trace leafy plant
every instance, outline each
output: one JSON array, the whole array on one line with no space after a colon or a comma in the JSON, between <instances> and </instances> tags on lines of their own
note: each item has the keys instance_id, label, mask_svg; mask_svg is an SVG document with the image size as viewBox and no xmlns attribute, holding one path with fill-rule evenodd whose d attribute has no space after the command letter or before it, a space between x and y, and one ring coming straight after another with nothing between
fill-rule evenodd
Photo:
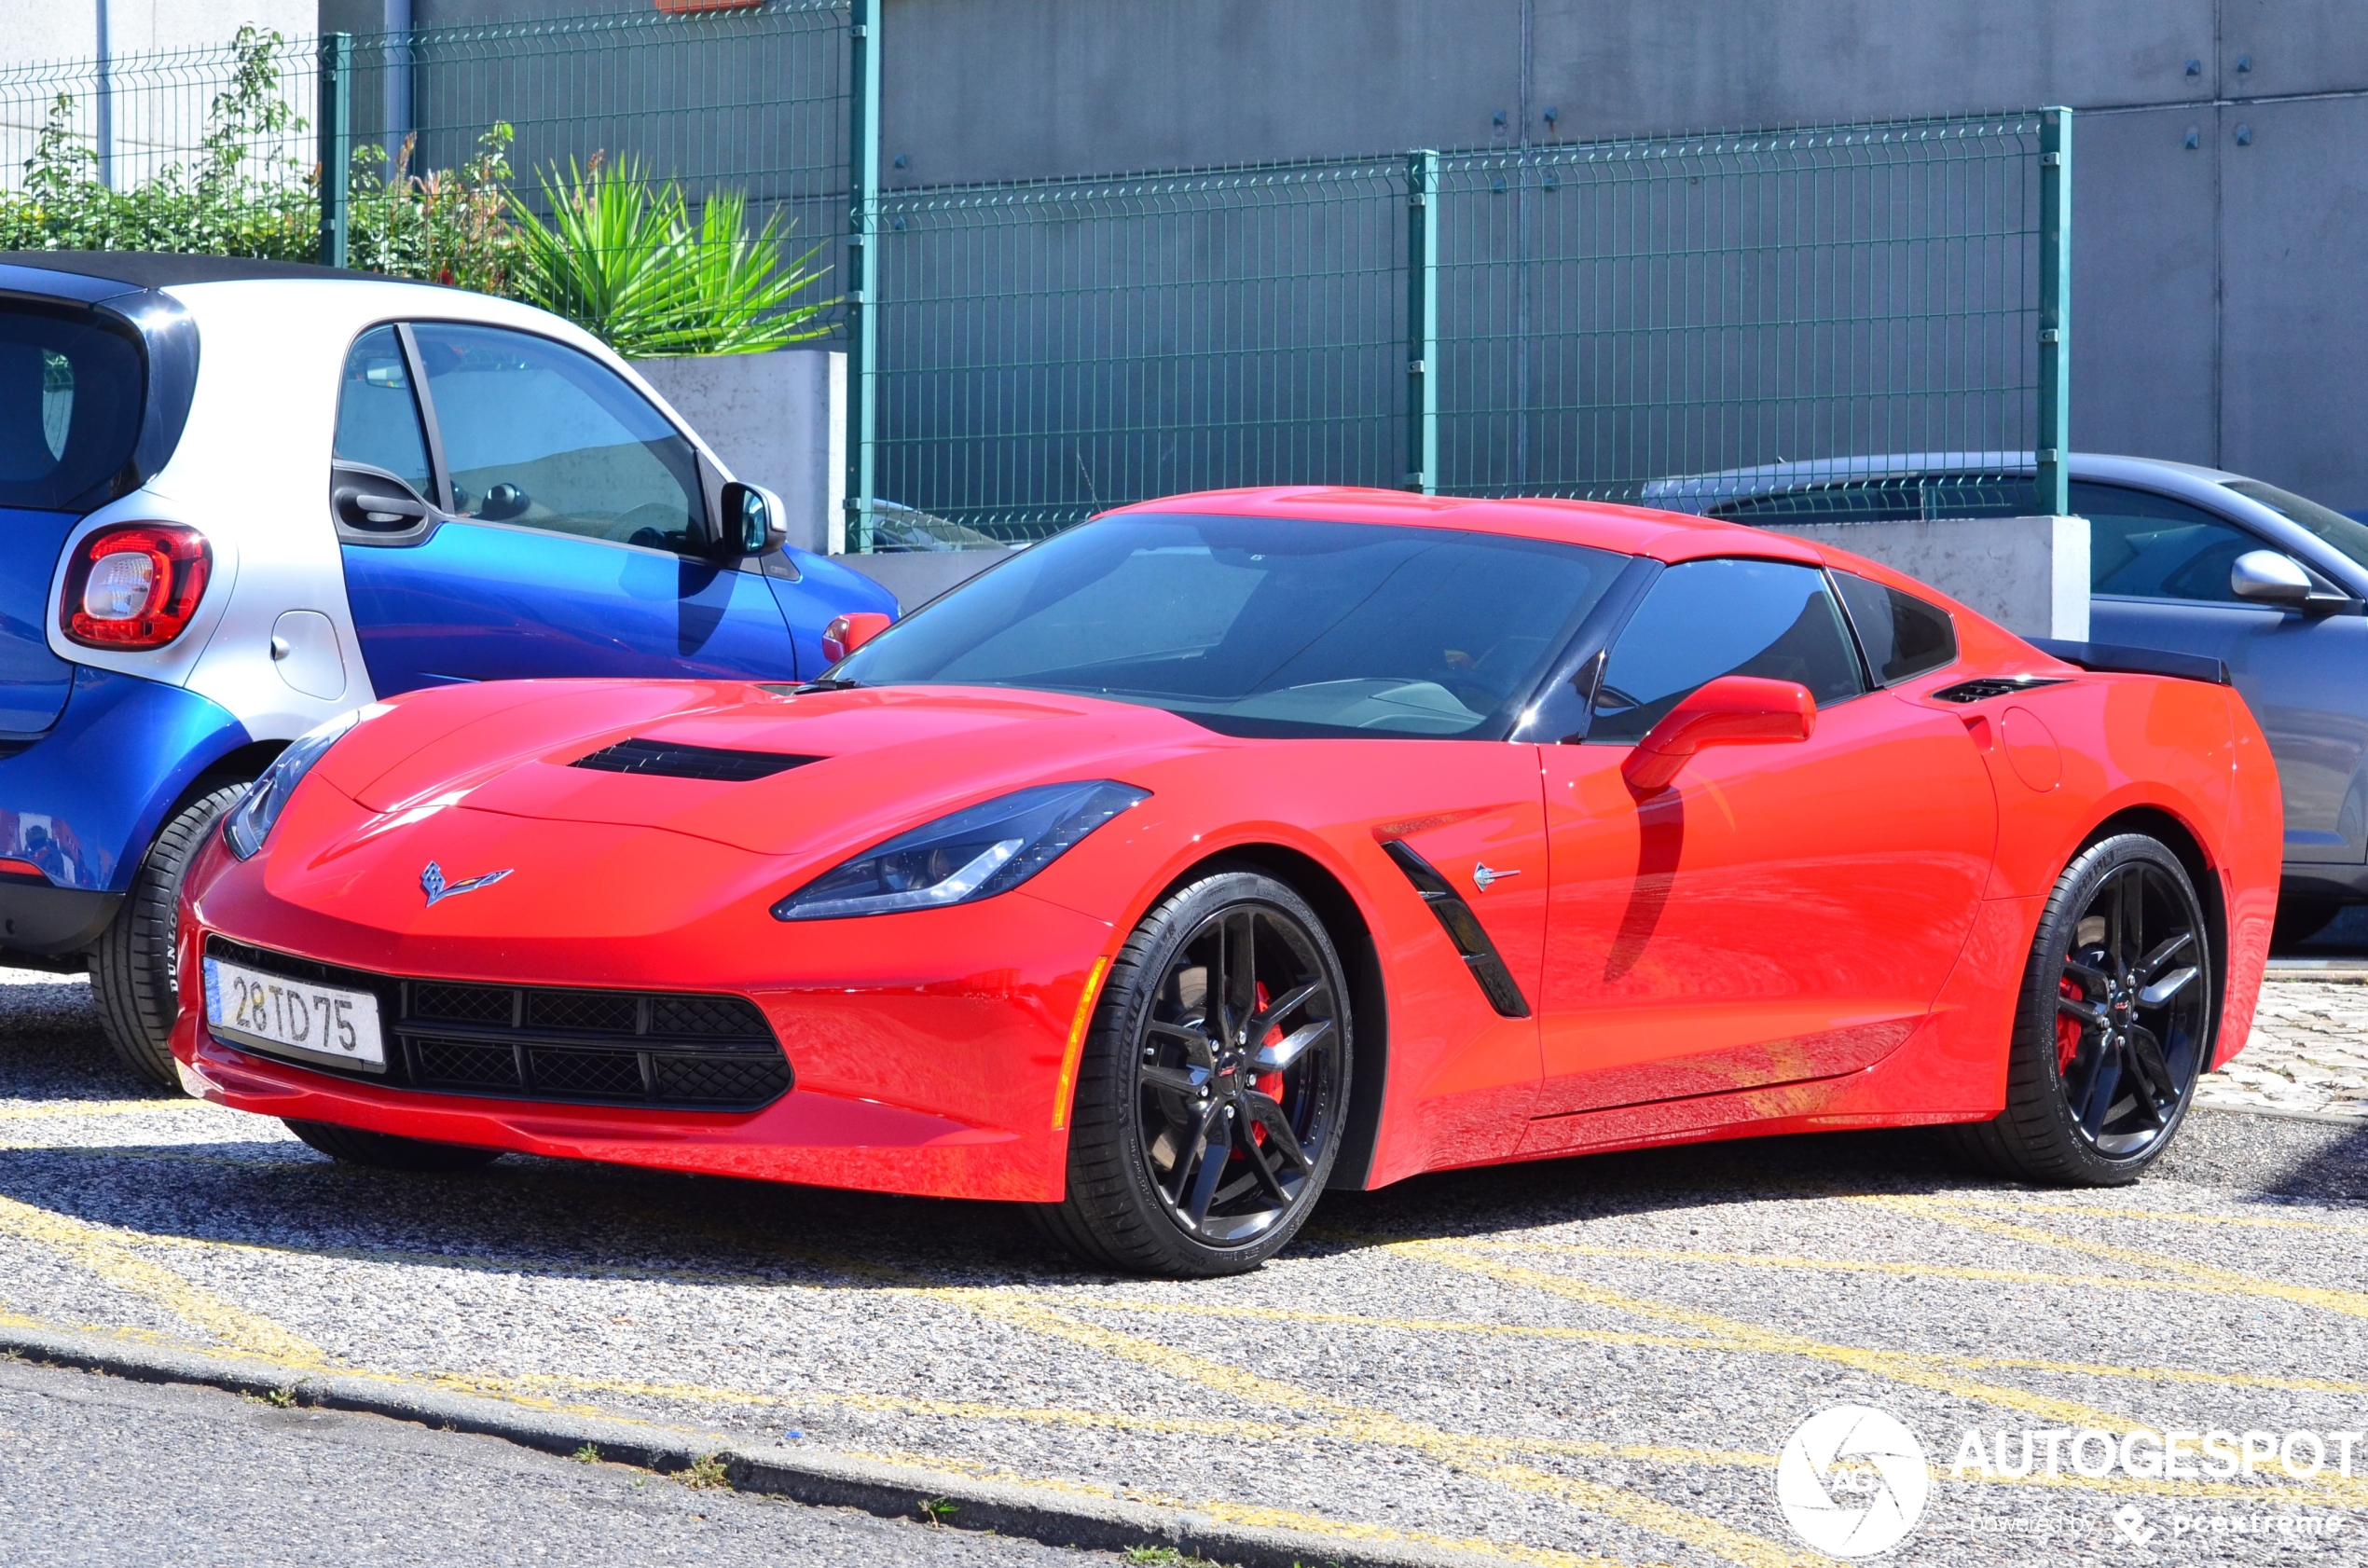
<instances>
[{"instance_id":1,"label":"leafy plant","mask_svg":"<svg viewBox=\"0 0 2368 1568\"><path fill-rule=\"evenodd\" d=\"M781 254L791 227L778 211L751 236L743 194L719 191L707 198L695 225L680 186L670 180L654 186L632 159L611 167L596 156L588 169L571 162L565 185L555 184L556 170L540 181L548 221L521 207L514 214L519 243L512 293L576 322L628 357L756 352L824 335L819 318L828 303L797 301L821 276L808 267L820 246L785 264Z\"/></svg>"},{"instance_id":2,"label":"leafy plant","mask_svg":"<svg viewBox=\"0 0 2368 1568\"><path fill-rule=\"evenodd\" d=\"M492 294L506 294L518 250L518 235L508 215L511 172L506 154L515 133L507 122L498 122L479 138L475 156L457 168L415 174L409 171L417 149L417 136L406 137L390 170L384 149L373 144L356 149L350 186L348 256L351 267L394 276L431 281Z\"/></svg>"},{"instance_id":3,"label":"leafy plant","mask_svg":"<svg viewBox=\"0 0 2368 1568\"><path fill-rule=\"evenodd\" d=\"M674 1473L672 1478L683 1486L693 1489L727 1489L731 1484L727 1468L719 1453L711 1453L698 1459L686 1469Z\"/></svg>"},{"instance_id":4,"label":"leafy plant","mask_svg":"<svg viewBox=\"0 0 2368 1568\"><path fill-rule=\"evenodd\" d=\"M21 193L0 194L0 249L145 250L309 260L317 251L318 198L310 168L291 151L308 127L281 90L282 36L249 26L241 27L232 44L234 65L230 82L212 100L203 134L190 162L167 165L134 188L116 189L100 180L98 150L76 129L75 98L58 93L38 133Z\"/></svg>"}]
</instances>

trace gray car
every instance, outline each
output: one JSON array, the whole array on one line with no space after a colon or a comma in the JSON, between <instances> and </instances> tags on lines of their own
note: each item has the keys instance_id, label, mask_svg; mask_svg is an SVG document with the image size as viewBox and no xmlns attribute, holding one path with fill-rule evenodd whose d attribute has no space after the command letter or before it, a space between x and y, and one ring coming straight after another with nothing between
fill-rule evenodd
<instances>
[{"instance_id":1,"label":"gray car","mask_svg":"<svg viewBox=\"0 0 2368 1568\"><path fill-rule=\"evenodd\" d=\"M2071 459L2070 511L2092 522L2092 641L2220 658L2261 722L2279 766L2287 815L2279 936L2294 941L2320 928L2346 903L2368 902L2368 525L2262 481L2213 469L2152 459L2077 454ZM1824 522L2020 516L2036 510L2029 458L2001 453L1934 453L1800 462L1659 481L1646 488L1644 504L1751 522Z\"/></svg>"}]
</instances>

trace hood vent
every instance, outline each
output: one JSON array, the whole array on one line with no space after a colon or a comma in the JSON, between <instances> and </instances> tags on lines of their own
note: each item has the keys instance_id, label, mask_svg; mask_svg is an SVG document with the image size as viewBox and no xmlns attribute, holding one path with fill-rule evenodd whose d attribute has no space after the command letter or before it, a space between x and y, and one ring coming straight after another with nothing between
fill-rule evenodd
<instances>
[{"instance_id":1,"label":"hood vent","mask_svg":"<svg viewBox=\"0 0 2368 1568\"><path fill-rule=\"evenodd\" d=\"M731 782L753 781L824 759L815 756L704 747L636 738L622 741L577 760L571 766L600 771Z\"/></svg>"}]
</instances>

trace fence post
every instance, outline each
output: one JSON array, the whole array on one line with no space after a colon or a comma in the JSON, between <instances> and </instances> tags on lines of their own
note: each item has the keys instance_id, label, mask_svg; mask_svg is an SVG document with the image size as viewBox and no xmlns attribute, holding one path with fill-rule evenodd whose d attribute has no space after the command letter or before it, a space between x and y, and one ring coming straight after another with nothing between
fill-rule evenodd
<instances>
[{"instance_id":1,"label":"fence post","mask_svg":"<svg viewBox=\"0 0 2368 1568\"><path fill-rule=\"evenodd\" d=\"M348 264L349 186L351 154L351 115L352 34L339 31L324 36L320 44L319 82L320 234L318 253L321 265L341 268Z\"/></svg>"},{"instance_id":2,"label":"fence post","mask_svg":"<svg viewBox=\"0 0 2368 1568\"><path fill-rule=\"evenodd\" d=\"M2042 514L2068 514L2069 389L2071 355L2072 109L2053 106L2041 114L2040 199L2039 350L2035 448L2038 505Z\"/></svg>"},{"instance_id":3,"label":"fence post","mask_svg":"<svg viewBox=\"0 0 2368 1568\"><path fill-rule=\"evenodd\" d=\"M846 475L842 547L862 552L872 549L876 474L878 212L880 108L879 0L851 0L848 277L843 292L847 306Z\"/></svg>"},{"instance_id":4,"label":"fence post","mask_svg":"<svg viewBox=\"0 0 2368 1568\"><path fill-rule=\"evenodd\" d=\"M1438 493L1438 199L1441 157L1435 149L1411 153L1408 162L1407 463L1403 488L1425 494Z\"/></svg>"}]
</instances>

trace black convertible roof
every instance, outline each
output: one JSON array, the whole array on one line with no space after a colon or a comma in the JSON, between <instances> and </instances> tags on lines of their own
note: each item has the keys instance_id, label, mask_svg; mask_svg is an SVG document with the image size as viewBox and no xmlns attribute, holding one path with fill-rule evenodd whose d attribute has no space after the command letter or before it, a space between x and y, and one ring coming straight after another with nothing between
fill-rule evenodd
<instances>
[{"instance_id":1,"label":"black convertible roof","mask_svg":"<svg viewBox=\"0 0 2368 1568\"><path fill-rule=\"evenodd\" d=\"M276 279L365 279L392 282L378 275L304 263L246 258L139 252L0 251L0 265L42 269L119 282L131 287L155 289L181 284Z\"/></svg>"}]
</instances>

